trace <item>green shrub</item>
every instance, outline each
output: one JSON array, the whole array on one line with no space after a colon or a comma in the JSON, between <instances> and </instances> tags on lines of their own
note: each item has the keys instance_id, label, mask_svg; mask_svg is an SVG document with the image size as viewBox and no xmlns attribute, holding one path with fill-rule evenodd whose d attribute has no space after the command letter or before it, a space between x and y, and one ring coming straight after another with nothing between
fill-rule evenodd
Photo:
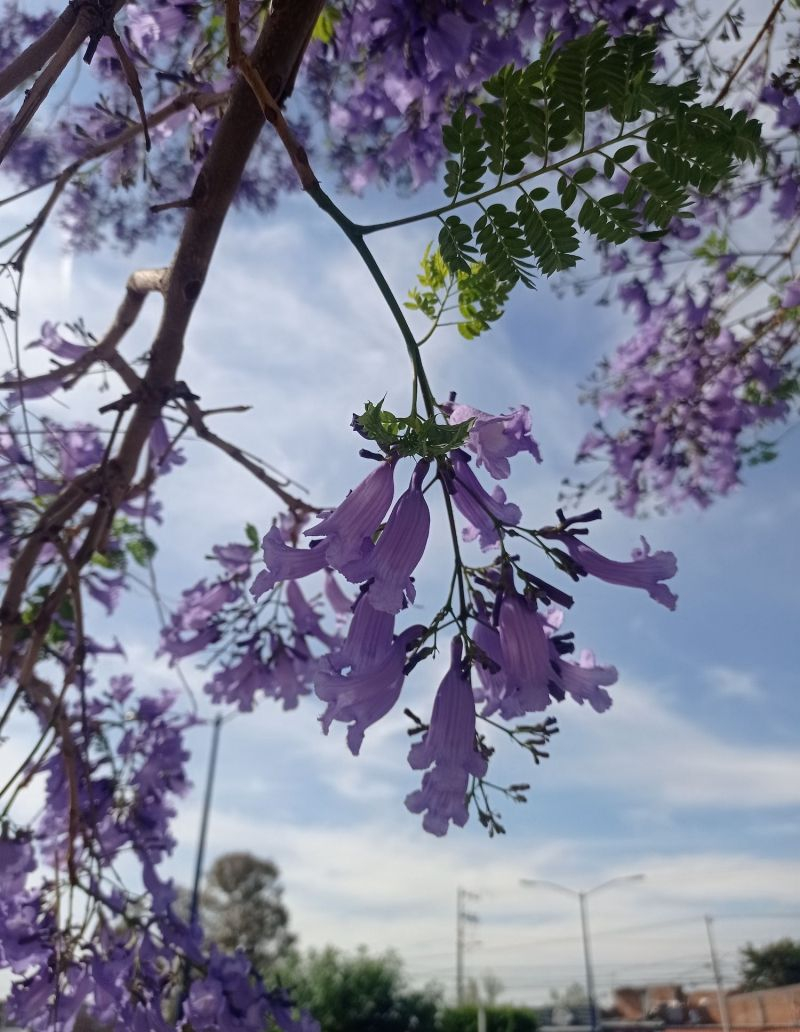
<instances>
[{"instance_id":1,"label":"green shrub","mask_svg":"<svg viewBox=\"0 0 800 1032\"><path fill-rule=\"evenodd\" d=\"M535 1013L531 1009L509 1006L494 1006L485 1008L486 1016L486 1032L536 1032L537 1024ZM477 1032L478 1024L478 1014L476 1005L467 1005L448 1009L442 1013L441 1032Z\"/></svg>"}]
</instances>

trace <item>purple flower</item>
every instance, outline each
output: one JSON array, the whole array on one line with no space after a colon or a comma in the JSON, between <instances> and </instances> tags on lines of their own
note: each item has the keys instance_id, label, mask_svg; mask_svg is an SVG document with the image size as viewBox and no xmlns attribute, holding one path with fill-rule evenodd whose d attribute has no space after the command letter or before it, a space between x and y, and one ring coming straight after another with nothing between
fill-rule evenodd
<instances>
[{"instance_id":1,"label":"purple flower","mask_svg":"<svg viewBox=\"0 0 800 1032\"><path fill-rule=\"evenodd\" d=\"M423 776L422 787L406 796L405 805L413 813L424 813L423 829L439 837L447 833L449 821L462 827L468 819L466 797L468 776L483 777L488 769L487 759L476 749L475 732L476 719L472 689L462 663L462 642L456 637L451 644L451 665L437 692L429 727L421 741L412 745L407 759L413 770L434 767Z\"/></svg>"},{"instance_id":2,"label":"purple flower","mask_svg":"<svg viewBox=\"0 0 800 1032\"><path fill-rule=\"evenodd\" d=\"M512 590L506 594L501 603L498 622L498 630L502 654L501 668L505 678L505 690L499 706L502 717L507 719L546 709L550 702L549 684L557 679L551 664L550 651L544 623L534 604Z\"/></svg>"},{"instance_id":3,"label":"purple flower","mask_svg":"<svg viewBox=\"0 0 800 1032\"><path fill-rule=\"evenodd\" d=\"M149 439L149 464L159 475L163 475L171 471L174 467L184 464L186 460L182 451L174 447L173 442L170 442L165 422L160 416L153 424Z\"/></svg>"},{"instance_id":4,"label":"purple flower","mask_svg":"<svg viewBox=\"0 0 800 1032\"><path fill-rule=\"evenodd\" d=\"M338 621L345 622L349 619L352 613L354 604L353 600L348 597L342 589L331 571L326 569L325 574L324 593L329 604L336 615Z\"/></svg>"},{"instance_id":5,"label":"purple flower","mask_svg":"<svg viewBox=\"0 0 800 1032\"><path fill-rule=\"evenodd\" d=\"M481 601L479 605L479 617L472 632L472 642L483 654L476 658L476 668L481 687L475 691L476 701L484 703L483 715L489 716L499 708L506 688L506 682L502 667L502 648L498 631L488 623L489 615Z\"/></svg>"},{"instance_id":6,"label":"purple flower","mask_svg":"<svg viewBox=\"0 0 800 1032\"><path fill-rule=\"evenodd\" d=\"M580 655L579 663L575 664L564 660L558 660L561 687L577 702L582 706L586 701L599 714L612 707L612 698L602 687L617 683L618 675L616 668L612 666L606 667L597 666L593 652L583 649Z\"/></svg>"},{"instance_id":7,"label":"purple flower","mask_svg":"<svg viewBox=\"0 0 800 1032\"><path fill-rule=\"evenodd\" d=\"M172 615L170 625L162 631L161 644L157 654L167 653L170 657L170 666L177 660L202 649L219 639L219 632L214 619L223 607L240 597L240 589L227 581L217 581L208 586L204 580L182 593L182 601L177 611ZM184 639L182 635L188 631L196 631L192 637Z\"/></svg>"},{"instance_id":8,"label":"purple flower","mask_svg":"<svg viewBox=\"0 0 800 1032\"><path fill-rule=\"evenodd\" d=\"M212 554L221 565L226 573L234 577L245 577L249 575L253 559L253 551L248 544L232 543L227 545L217 545L212 548Z\"/></svg>"},{"instance_id":9,"label":"purple flower","mask_svg":"<svg viewBox=\"0 0 800 1032\"><path fill-rule=\"evenodd\" d=\"M88 345L81 345L70 342L61 336L58 332L58 324L47 321L42 325L40 338L28 344L27 348L43 347L58 357L70 362L76 360L84 355L88 349Z\"/></svg>"},{"instance_id":10,"label":"purple flower","mask_svg":"<svg viewBox=\"0 0 800 1032\"><path fill-rule=\"evenodd\" d=\"M538 444L530 437L531 423L528 407L523 405L506 414L494 416L464 404L455 404L447 416L451 424L462 423L472 418L474 422L465 445L471 451L477 455L477 466L484 465L488 473L495 479L506 479L510 474L510 465L508 459L523 451L529 452L537 462L542 462Z\"/></svg>"},{"instance_id":11,"label":"purple flower","mask_svg":"<svg viewBox=\"0 0 800 1032\"><path fill-rule=\"evenodd\" d=\"M253 710L255 692L267 684L268 674L257 650L251 645L247 652L235 663L218 671L204 689L214 703L235 703L240 711L244 712Z\"/></svg>"},{"instance_id":12,"label":"purple flower","mask_svg":"<svg viewBox=\"0 0 800 1032\"><path fill-rule=\"evenodd\" d=\"M300 697L310 694L314 665L302 638L298 636L291 647L278 639L274 639L272 661L264 686L264 691L266 695L282 702L284 710L290 710L297 707Z\"/></svg>"},{"instance_id":13,"label":"purple flower","mask_svg":"<svg viewBox=\"0 0 800 1032\"><path fill-rule=\"evenodd\" d=\"M429 464L426 459L416 464L409 488L398 500L378 540L365 558L356 563L350 563L342 572L351 582L370 581L370 602L374 608L390 613L398 613L408 601L413 602L416 594L411 575L423 555L427 541L430 522L429 510L421 489Z\"/></svg>"},{"instance_id":14,"label":"purple flower","mask_svg":"<svg viewBox=\"0 0 800 1032\"><path fill-rule=\"evenodd\" d=\"M515 526L521 520L521 510L514 503L507 503L505 493L500 485L496 485L491 495L486 492L469 466L469 457L459 448L450 454L454 476L451 492L453 504L471 524L461 532L465 541L471 541L478 537L482 550L488 550L499 543L498 523Z\"/></svg>"},{"instance_id":15,"label":"purple flower","mask_svg":"<svg viewBox=\"0 0 800 1032\"><path fill-rule=\"evenodd\" d=\"M293 548L285 544L278 526L272 526L262 540L263 557L267 568L259 573L250 589L252 596L256 599L273 588L280 581L298 579L322 570L326 564L324 548L319 546L308 549Z\"/></svg>"},{"instance_id":16,"label":"purple flower","mask_svg":"<svg viewBox=\"0 0 800 1032\"><path fill-rule=\"evenodd\" d=\"M785 309L800 306L800 277L788 283L785 288L781 303L781 307Z\"/></svg>"},{"instance_id":17,"label":"purple flower","mask_svg":"<svg viewBox=\"0 0 800 1032\"><path fill-rule=\"evenodd\" d=\"M327 564L348 576L345 568L349 563L361 559L371 548L372 536L380 525L391 503L394 492L393 476L394 462L382 461L342 502L316 525L304 531L304 536L324 539L317 547L326 558Z\"/></svg>"},{"instance_id":18,"label":"purple flower","mask_svg":"<svg viewBox=\"0 0 800 1032\"><path fill-rule=\"evenodd\" d=\"M338 672L350 667L355 671L372 667L387 654L392 644L395 616L384 611L376 610L370 603L370 590L361 594L354 605L352 619L346 636L340 647L320 660L321 670L330 668Z\"/></svg>"},{"instance_id":19,"label":"purple flower","mask_svg":"<svg viewBox=\"0 0 800 1032\"><path fill-rule=\"evenodd\" d=\"M677 573L677 561L673 552L659 551L651 554L649 543L641 536L642 547L633 550L631 562L612 561L598 553L573 534L564 533L557 536L567 549L571 558L576 563L579 575L590 575L613 584L644 589L657 602L672 610L676 608L677 596L662 582L671 578Z\"/></svg>"},{"instance_id":20,"label":"purple flower","mask_svg":"<svg viewBox=\"0 0 800 1032\"><path fill-rule=\"evenodd\" d=\"M320 719L326 735L333 719L350 723L347 734L348 747L354 755L358 754L367 728L385 716L397 702L403 684L406 651L408 646L424 632L424 627L417 625L404 630L374 664L354 667L347 676L320 668L315 677L316 694L329 705Z\"/></svg>"},{"instance_id":21,"label":"purple flower","mask_svg":"<svg viewBox=\"0 0 800 1032\"><path fill-rule=\"evenodd\" d=\"M337 640L322 629L319 616L303 595L298 585L292 580L286 586L286 600L292 615L296 632L302 636L311 635L330 646Z\"/></svg>"}]
</instances>

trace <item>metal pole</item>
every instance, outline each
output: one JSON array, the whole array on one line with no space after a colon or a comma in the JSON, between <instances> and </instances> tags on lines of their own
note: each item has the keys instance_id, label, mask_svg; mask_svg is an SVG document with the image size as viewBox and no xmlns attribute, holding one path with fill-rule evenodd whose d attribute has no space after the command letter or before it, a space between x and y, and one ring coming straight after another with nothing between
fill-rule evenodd
<instances>
[{"instance_id":1,"label":"metal pole","mask_svg":"<svg viewBox=\"0 0 800 1032\"><path fill-rule=\"evenodd\" d=\"M598 1027L590 943L588 919L587 900L587 892L578 893L579 900L583 943L585 966L586 983L589 1011L589 1022L592 1032L597 1032Z\"/></svg>"},{"instance_id":2,"label":"metal pole","mask_svg":"<svg viewBox=\"0 0 800 1032\"><path fill-rule=\"evenodd\" d=\"M456 1006L461 1006L463 1002L464 988L464 966L463 962L464 940L464 906L463 899L464 891L460 886L457 890L457 918L456 941Z\"/></svg>"},{"instance_id":3,"label":"metal pole","mask_svg":"<svg viewBox=\"0 0 800 1032\"><path fill-rule=\"evenodd\" d=\"M712 918L706 915L705 920L713 972L716 985L720 1014L721 1023L723 1032L730 1032L730 1022L727 1004L727 1000L724 989L712 932Z\"/></svg>"},{"instance_id":4,"label":"metal pole","mask_svg":"<svg viewBox=\"0 0 800 1032\"><path fill-rule=\"evenodd\" d=\"M222 717L218 715L214 720L208 769L197 851L190 910L190 924L194 924L197 917L199 902L200 884L204 859L209 819L222 721Z\"/></svg>"},{"instance_id":5,"label":"metal pole","mask_svg":"<svg viewBox=\"0 0 800 1032\"><path fill-rule=\"evenodd\" d=\"M190 926L195 924L199 908L200 885L204 860L206 843L220 737L223 718L218 715L214 721L201 820L190 907ZM190 983L190 962L187 956L183 972L183 983L176 1010L176 1020L180 1015L189 993Z\"/></svg>"}]
</instances>

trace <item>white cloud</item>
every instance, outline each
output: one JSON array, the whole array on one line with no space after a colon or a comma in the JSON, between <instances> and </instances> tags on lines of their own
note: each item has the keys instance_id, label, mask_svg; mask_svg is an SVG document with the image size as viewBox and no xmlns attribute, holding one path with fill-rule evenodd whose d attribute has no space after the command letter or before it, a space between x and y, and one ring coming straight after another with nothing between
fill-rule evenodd
<instances>
[{"instance_id":1,"label":"white cloud","mask_svg":"<svg viewBox=\"0 0 800 1032\"><path fill-rule=\"evenodd\" d=\"M561 747L558 776L574 782L591 782L595 792L602 787L624 797L645 799L652 808L683 809L714 807L725 810L795 806L800 805L800 751L748 742L729 742L665 704L659 691L624 679L614 690L615 703L611 711L599 719L596 714L580 711L561 721L569 730Z\"/></svg>"},{"instance_id":2,"label":"white cloud","mask_svg":"<svg viewBox=\"0 0 800 1032\"><path fill-rule=\"evenodd\" d=\"M711 688L719 697L747 701L755 701L764 698L764 690L757 676L751 672L732 668L716 664L705 671L706 678Z\"/></svg>"}]
</instances>

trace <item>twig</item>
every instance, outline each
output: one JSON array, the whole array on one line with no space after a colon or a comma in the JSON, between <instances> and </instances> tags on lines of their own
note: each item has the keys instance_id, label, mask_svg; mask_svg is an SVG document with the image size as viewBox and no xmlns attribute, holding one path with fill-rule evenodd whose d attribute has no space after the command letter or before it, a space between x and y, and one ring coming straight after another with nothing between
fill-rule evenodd
<instances>
[{"instance_id":1,"label":"twig","mask_svg":"<svg viewBox=\"0 0 800 1032\"><path fill-rule=\"evenodd\" d=\"M49 28L0 72L0 100L6 96L38 71L58 50L74 27L78 14L78 6L70 2Z\"/></svg>"},{"instance_id":2,"label":"twig","mask_svg":"<svg viewBox=\"0 0 800 1032\"><path fill-rule=\"evenodd\" d=\"M151 150L151 142L148 130L147 118L141 85L136 68L130 56L127 52L113 25L109 35L121 64L140 116L146 151Z\"/></svg>"},{"instance_id":3,"label":"twig","mask_svg":"<svg viewBox=\"0 0 800 1032\"><path fill-rule=\"evenodd\" d=\"M245 53L242 45L239 24L239 0L225 0L226 18L226 27L229 49L229 65L238 69L251 88L262 110L265 120L273 125L293 165L304 190L313 189L319 183L311 168L305 148L296 140L279 107L258 71Z\"/></svg>"},{"instance_id":4,"label":"twig","mask_svg":"<svg viewBox=\"0 0 800 1032\"><path fill-rule=\"evenodd\" d=\"M183 404L189 424L197 436L218 448L254 475L257 479L271 490L293 511L299 513L312 513L318 510L303 500L291 495L278 480L268 474L263 467L248 456L237 446L223 439L209 429L204 420L204 414L195 400L187 400Z\"/></svg>"},{"instance_id":5,"label":"twig","mask_svg":"<svg viewBox=\"0 0 800 1032\"><path fill-rule=\"evenodd\" d=\"M48 95L51 89L67 65L79 49L90 30L91 16L89 7L84 7L67 35L28 92L18 112L0 139L0 164L2 162Z\"/></svg>"},{"instance_id":6,"label":"twig","mask_svg":"<svg viewBox=\"0 0 800 1032\"><path fill-rule=\"evenodd\" d=\"M126 294L110 328L99 342L73 362L45 373L18 380L0 381L0 390L32 387L49 381L55 376L61 378L63 389L68 389L96 363L105 362L115 368L112 359L115 351L127 331L134 323L140 312L147 294L155 292L163 293L167 283L169 269L138 270L129 277L126 287ZM126 379L126 385L131 389L131 384Z\"/></svg>"},{"instance_id":7,"label":"twig","mask_svg":"<svg viewBox=\"0 0 800 1032\"><path fill-rule=\"evenodd\" d=\"M785 0L776 0L776 1L768 16L742 57L736 64L726 79L723 85L715 97L713 103L715 105L719 104L729 91L739 73L749 60L764 35L769 32Z\"/></svg>"}]
</instances>

